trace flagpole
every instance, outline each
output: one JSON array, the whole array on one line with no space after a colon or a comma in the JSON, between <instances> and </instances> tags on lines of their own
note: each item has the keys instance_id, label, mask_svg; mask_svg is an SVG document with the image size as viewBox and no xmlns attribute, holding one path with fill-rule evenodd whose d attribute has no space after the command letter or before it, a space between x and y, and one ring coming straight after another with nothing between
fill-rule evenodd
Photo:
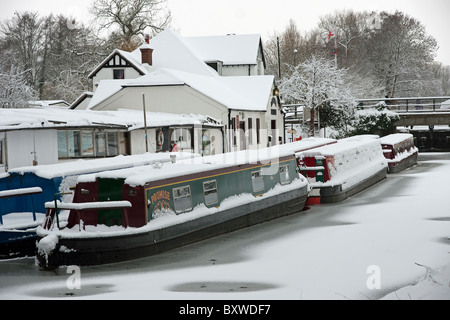
<instances>
[{"instance_id":1,"label":"flagpole","mask_svg":"<svg viewBox=\"0 0 450 320\"><path fill-rule=\"evenodd\" d=\"M338 55L337 50L337 34L335 30L335 65L337 69L338 65L337 56Z\"/></svg>"}]
</instances>

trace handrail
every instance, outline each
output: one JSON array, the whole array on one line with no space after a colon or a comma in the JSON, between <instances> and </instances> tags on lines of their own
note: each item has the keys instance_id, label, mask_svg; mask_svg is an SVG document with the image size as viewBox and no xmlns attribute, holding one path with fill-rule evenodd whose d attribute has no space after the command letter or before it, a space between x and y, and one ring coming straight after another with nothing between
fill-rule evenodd
<instances>
[{"instance_id":1,"label":"handrail","mask_svg":"<svg viewBox=\"0 0 450 320\"><path fill-rule=\"evenodd\" d=\"M0 198L5 198L22 196L29 195L39 194L43 192L42 188L38 187L32 187L30 188L26 188L14 189L2 191L0 191Z\"/></svg>"},{"instance_id":2,"label":"handrail","mask_svg":"<svg viewBox=\"0 0 450 320\"><path fill-rule=\"evenodd\" d=\"M8 198L15 197L31 195L40 194L43 192L42 188L38 187L31 187L29 188L12 189L10 190L0 191L0 199L4 198ZM32 207L33 221L37 221L35 208L33 198L31 197ZM3 219L0 211L0 224L3 224Z\"/></svg>"}]
</instances>

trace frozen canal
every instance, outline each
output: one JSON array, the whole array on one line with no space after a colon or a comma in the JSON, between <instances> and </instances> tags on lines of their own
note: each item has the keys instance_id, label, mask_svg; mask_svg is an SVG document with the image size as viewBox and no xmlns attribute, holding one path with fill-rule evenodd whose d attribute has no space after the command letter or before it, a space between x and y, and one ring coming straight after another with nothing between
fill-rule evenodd
<instances>
[{"instance_id":1,"label":"frozen canal","mask_svg":"<svg viewBox=\"0 0 450 320\"><path fill-rule=\"evenodd\" d=\"M450 299L450 153L420 154L418 166L398 174L389 176L387 180L340 204L316 206L305 212L148 258L118 264L77 269L60 268L55 272L40 271L34 264L34 257L0 262L0 299L115 299L234 300L363 299Z\"/></svg>"}]
</instances>

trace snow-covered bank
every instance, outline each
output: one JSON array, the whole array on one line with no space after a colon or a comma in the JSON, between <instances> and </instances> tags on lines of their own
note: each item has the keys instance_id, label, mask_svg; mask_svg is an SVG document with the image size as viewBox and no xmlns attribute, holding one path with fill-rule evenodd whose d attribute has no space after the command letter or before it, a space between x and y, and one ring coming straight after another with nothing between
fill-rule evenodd
<instances>
[{"instance_id":1,"label":"snow-covered bank","mask_svg":"<svg viewBox=\"0 0 450 320\"><path fill-rule=\"evenodd\" d=\"M450 299L450 239L450 224L448 186L450 179L450 154L420 154L418 165L399 174L388 176L387 180L342 203L312 207L302 215L295 215L222 236L148 258L106 266L81 268L81 290L69 290L67 280L72 274L64 267L53 273L40 271L34 265L34 259L22 259L0 262L0 299L102 299L209 300L214 299L235 300L362 299Z\"/></svg>"}]
</instances>

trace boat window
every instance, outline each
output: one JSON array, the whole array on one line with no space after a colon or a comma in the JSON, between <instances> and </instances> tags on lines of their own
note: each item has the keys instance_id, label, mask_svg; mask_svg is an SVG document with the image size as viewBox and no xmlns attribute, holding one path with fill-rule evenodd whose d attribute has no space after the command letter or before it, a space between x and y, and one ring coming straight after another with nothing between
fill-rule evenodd
<instances>
[{"instance_id":1,"label":"boat window","mask_svg":"<svg viewBox=\"0 0 450 320\"><path fill-rule=\"evenodd\" d=\"M206 205L210 205L218 203L218 195L216 179L212 181L208 181L203 183L204 192L205 202Z\"/></svg>"},{"instance_id":2,"label":"boat window","mask_svg":"<svg viewBox=\"0 0 450 320\"><path fill-rule=\"evenodd\" d=\"M289 174L289 165L282 165L279 170L280 176L280 181L282 185L289 184L291 181Z\"/></svg>"},{"instance_id":3,"label":"boat window","mask_svg":"<svg viewBox=\"0 0 450 320\"><path fill-rule=\"evenodd\" d=\"M190 210L192 210L192 204L191 191L190 186L186 186L174 189L173 188L173 192L174 204L176 213L181 213L186 212Z\"/></svg>"},{"instance_id":4,"label":"boat window","mask_svg":"<svg viewBox=\"0 0 450 320\"><path fill-rule=\"evenodd\" d=\"M255 193L258 192L263 191L265 188L263 176L261 171L255 171L257 172L252 172L252 180L253 190Z\"/></svg>"}]
</instances>

